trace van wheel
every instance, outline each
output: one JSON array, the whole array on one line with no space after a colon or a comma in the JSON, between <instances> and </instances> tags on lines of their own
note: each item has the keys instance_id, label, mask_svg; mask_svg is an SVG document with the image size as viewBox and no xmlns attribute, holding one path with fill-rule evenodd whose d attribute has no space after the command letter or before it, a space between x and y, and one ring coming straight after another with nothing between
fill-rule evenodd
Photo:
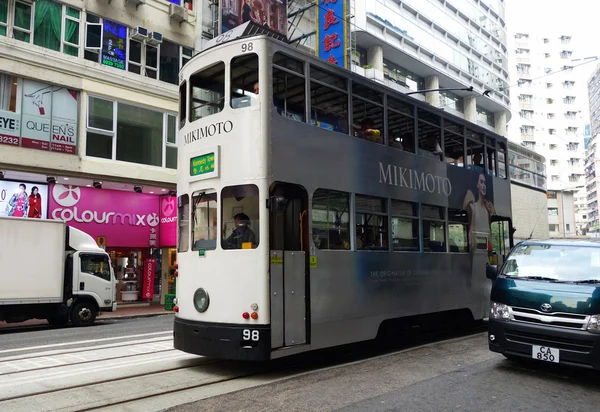
<instances>
[{"instance_id":1,"label":"van wheel","mask_svg":"<svg viewBox=\"0 0 600 412\"><path fill-rule=\"evenodd\" d=\"M47 318L48 323L53 326L56 327L62 327L66 326L69 322L69 318L68 313L67 314L61 315L55 315L51 317Z\"/></svg>"},{"instance_id":2,"label":"van wheel","mask_svg":"<svg viewBox=\"0 0 600 412\"><path fill-rule=\"evenodd\" d=\"M97 314L97 310L94 304L87 301L83 301L76 304L72 310L71 319L74 325L78 327L89 326L94 324Z\"/></svg>"}]
</instances>

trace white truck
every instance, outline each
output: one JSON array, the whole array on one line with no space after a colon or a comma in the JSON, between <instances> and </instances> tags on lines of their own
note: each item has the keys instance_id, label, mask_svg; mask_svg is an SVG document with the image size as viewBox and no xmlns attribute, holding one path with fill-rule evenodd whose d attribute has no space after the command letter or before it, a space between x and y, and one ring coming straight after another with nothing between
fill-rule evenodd
<instances>
[{"instance_id":1,"label":"white truck","mask_svg":"<svg viewBox=\"0 0 600 412\"><path fill-rule=\"evenodd\" d=\"M91 236L60 221L7 217L0 217L0 320L9 323L21 322L31 319L47 319L50 324L56 326L65 326L70 321L76 326L88 326L93 324L99 311L116 311L116 291L117 283L109 256L103 249L99 248Z\"/></svg>"}]
</instances>

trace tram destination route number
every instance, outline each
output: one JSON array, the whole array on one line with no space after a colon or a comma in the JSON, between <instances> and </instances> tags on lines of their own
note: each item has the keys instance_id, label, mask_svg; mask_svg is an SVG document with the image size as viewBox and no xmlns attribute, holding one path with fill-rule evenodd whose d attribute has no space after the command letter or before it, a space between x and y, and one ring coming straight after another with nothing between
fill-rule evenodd
<instances>
[{"instance_id":1,"label":"tram destination route number","mask_svg":"<svg viewBox=\"0 0 600 412\"><path fill-rule=\"evenodd\" d=\"M248 341L259 341L259 332L258 330L254 330L244 329L243 332L243 340Z\"/></svg>"}]
</instances>

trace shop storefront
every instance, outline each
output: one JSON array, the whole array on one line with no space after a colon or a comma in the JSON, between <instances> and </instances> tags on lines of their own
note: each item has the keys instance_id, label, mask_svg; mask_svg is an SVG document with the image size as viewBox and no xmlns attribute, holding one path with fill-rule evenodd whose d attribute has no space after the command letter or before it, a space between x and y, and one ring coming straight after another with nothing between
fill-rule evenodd
<instances>
[{"instance_id":1,"label":"shop storefront","mask_svg":"<svg viewBox=\"0 0 600 412\"><path fill-rule=\"evenodd\" d=\"M97 241L98 245L104 248L111 257L119 284L117 295L117 303L146 302L159 299L169 292L169 276L175 263L176 226L175 197L125 191L101 189L58 184L49 187L48 218L63 220L70 225L87 233Z\"/></svg>"}]
</instances>

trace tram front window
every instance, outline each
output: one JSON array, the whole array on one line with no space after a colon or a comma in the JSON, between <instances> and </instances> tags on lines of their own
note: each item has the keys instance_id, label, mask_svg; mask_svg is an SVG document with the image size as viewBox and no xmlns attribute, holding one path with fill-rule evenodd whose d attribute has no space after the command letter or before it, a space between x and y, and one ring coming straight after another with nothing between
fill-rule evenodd
<instances>
[{"instance_id":1,"label":"tram front window","mask_svg":"<svg viewBox=\"0 0 600 412\"><path fill-rule=\"evenodd\" d=\"M192 250L195 251L202 249L216 249L217 209L217 193L195 192L192 197L192 216L193 222L192 226L193 234L193 241Z\"/></svg>"},{"instance_id":2,"label":"tram front window","mask_svg":"<svg viewBox=\"0 0 600 412\"><path fill-rule=\"evenodd\" d=\"M241 185L237 186L230 186L223 189L221 195L221 208L223 226L222 229L221 244L223 249L255 249L259 243L259 194L258 187L254 185Z\"/></svg>"}]
</instances>

